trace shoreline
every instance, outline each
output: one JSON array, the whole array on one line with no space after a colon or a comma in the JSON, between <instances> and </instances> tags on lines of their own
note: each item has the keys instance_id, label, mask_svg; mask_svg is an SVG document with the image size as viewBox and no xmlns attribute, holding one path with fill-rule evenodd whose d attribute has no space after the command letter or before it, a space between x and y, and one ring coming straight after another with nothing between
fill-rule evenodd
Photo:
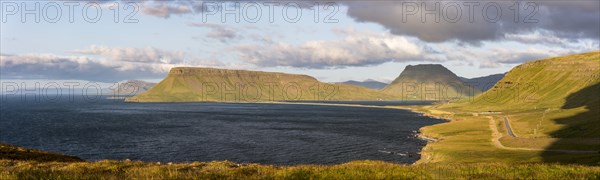
<instances>
[{"instance_id":1,"label":"shoreline","mask_svg":"<svg viewBox=\"0 0 600 180\"><path fill-rule=\"evenodd\" d=\"M297 102L299 103L291 102L279 102L273 101L275 102L256 102L254 103L275 104L290 104L313 105L335 106L356 107L376 108L397 109L405 110L419 114L426 117L447 121L443 123L446 123L453 121L453 120L449 118L445 118L428 112L416 110L412 108L405 106L375 106L371 105L349 104L325 103L315 103ZM418 129L417 138L423 140L427 142L421 149L419 152L420 158L416 161L409 165L414 165L426 163L430 155L424 151L430 143L435 143L441 140L440 138L436 138L428 136L423 133L422 129L433 125L425 126ZM413 104L408 106L414 106ZM422 105L425 106L427 105Z\"/></svg>"},{"instance_id":2,"label":"shoreline","mask_svg":"<svg viewBox=\"0 0 600 180\"><path fill-rule=\"evenodd\" d=\"M423 129L434 125L430 125L428 126L424 126L420 128L419 128L417 137L422 140L424 140L428 142L421 149L419 153L420 155L420 159L411 164L412 165L426 164L429 163L431 156L426 150L431 148L430 145L439 141L443 139L439 138L435 138L427 135L423 132ZM407 107L392 107L390 108L395 108L408 110L414 113L417 113L430 118L433 118L446 121L447 122L439 123L442 124L452 122L453 120L449 118L445 118L441 116L436 115L430 112L422 110L417 110L413 108Z\"/></svg>"}]
</instances>

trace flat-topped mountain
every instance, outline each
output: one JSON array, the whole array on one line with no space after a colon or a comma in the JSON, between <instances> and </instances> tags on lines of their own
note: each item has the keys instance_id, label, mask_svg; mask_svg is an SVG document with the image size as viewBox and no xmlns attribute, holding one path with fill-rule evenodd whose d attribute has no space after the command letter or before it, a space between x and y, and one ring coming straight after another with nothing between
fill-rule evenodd
<instances>
[{"instance_id":1,"label":"flat-topped mountain","mask_svg":"<svg viewBox=\"0 0 600 180\"><path fill-rule=\"evenodd\" d=\"M474 95L479 93L479 90L469 86L464 82L455 74L443 66L438 64L422 64L420 65L408 65L400 75L391 83L384 88L383 89L384 92L401 96L404 100L440 100L459 99Z\"/></svg>"},{"instance_id":2,"label":"flat-topped mountain","mask_svg":"<svg viewBox=\"0 0 600 180\"><path fill-rule=\"evenodd\" d=\"M385 83L370 79L367 80L363 81L348 80L350 81L341 82L338 84L348 84L360 86L365 87L371 89L375 89L377 90L382 89L389 84Z\"/></svg>"},{"instance_id":3,"label":"flat-topped mountain","mask_svg":"<svg viewBox=\"0 0 600 180\"><path fill-rule=\"evenodd\" d=\"M319 100L387 100L398 99L397 96L391 95L378 91L354 85L323 83L312 77L307 75L241 70L233 70L209 68L176 67L171 69L167 77L152 88L146 92L125 100L131 102L190 102L207 101L230 102L253 102L276 101Z\"/></svg>"}]
</instances>

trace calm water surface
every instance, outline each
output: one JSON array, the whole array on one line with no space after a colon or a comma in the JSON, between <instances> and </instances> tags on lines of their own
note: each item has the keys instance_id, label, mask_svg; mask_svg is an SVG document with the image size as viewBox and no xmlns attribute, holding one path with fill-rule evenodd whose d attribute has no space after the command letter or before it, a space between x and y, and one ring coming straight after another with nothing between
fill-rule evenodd
<instances>
[{"instance_id":1,"label":"calm water surface","mask_svg":"<svg viewBox=\"0 0 600 180\"><path fill-rule=\"evenodd\" d=\"M118 100L99 99L93 102L80 100L53 102L33 102L29 99L25 103L19 98L3 98L0 107L0 142L31 148L73 155L89 160L114 159L125 159L149 161L174 162L225 160L243 163L247 162L273 164L302 164L306 163L327 164L369 159L403 163L411 163L419 159L419 152L426 142L415 137L415 132L421 127L443 122L442 120L434 119L404 110L377 108L283 104L188 103L125 103Z\"/></svg>"}]
</instances>

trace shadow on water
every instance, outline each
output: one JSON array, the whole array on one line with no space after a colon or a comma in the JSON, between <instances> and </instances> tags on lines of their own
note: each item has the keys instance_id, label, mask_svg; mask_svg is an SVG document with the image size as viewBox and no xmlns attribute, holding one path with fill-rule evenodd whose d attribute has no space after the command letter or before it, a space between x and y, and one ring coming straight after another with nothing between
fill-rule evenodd
<instances>
[{"instance_id":1,"label":"shadow on water","mask_svg":"<svg viewBox=\"0 0 600 180\"><path fill-rule=\"evenodd\" d=\"M577 164L600 165L600 83L595 84L582 89L568 96L565 103L561 108L563 111L578 108L585 108L585 111L571 116L555 119L553 121L558 124L564 125L565 127L551 133L550 135L559 139L546 149L576 149L568 147L578 146L578 150L584 145L586 150L599 151L594 153L565 153L546 151L542 154L543 162L560 163Z\"/></svg>"}]
</instances>

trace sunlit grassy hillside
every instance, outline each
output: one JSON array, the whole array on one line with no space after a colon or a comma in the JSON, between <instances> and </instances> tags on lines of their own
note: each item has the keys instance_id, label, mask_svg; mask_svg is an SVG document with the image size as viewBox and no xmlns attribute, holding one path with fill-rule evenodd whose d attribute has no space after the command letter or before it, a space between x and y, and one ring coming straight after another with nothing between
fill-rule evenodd
<instances>
[{"instance_id":1,"label":"sunlit grassy hillside","mask_svg":"<svg viewBox=\"0 0 600 180\"><path fill-rule=\"evenodd\" d=\"M505 113L514 120L517 133L529 137L600 137L600 51L577 54L539 60L523 64L514 68L500 81L491 89L471 100L466 99L459 102L441 106L441 108L457 109L476 112L491 111L499 111ZM560 128L561 132L557 132Z\"/></svg>"},{"instance_id":2,"label":"sunlit grassy hillside","mask_svg":"<svg viewBox=\"0 0 600 180\"><path fill-rule=\"evenodd\" d=\"M567 103L568 96L586 88L600 83L600 51L578 54L538 60L519 65L510 70L493 88L478 96L473 100L462 100L461 102L443 106L469 110L475 110L479 111L483 110L496 111L528 109L560 108ZM590 93L588 97L579 96L571 100L577 102L598 101L598 96Z\"/></svg>"},{"instance_id":3,"label":"sunlit grassy hillside","mask_svg":"<svg viewBox=\"0 0 600 180\"><path fill-rule=\"evenodd\" d=\"M422 159L422 162L473 162L490 161L497 162L501 161L510 162L552 162L600 165L600 51L598 51L532 61L518 66L509 71L504 78L491 89L472 99L467 99L425 107L415 107L416 110L453 120L450 122L421 128L423 134L441 139L437 142L428 144L423 151L430 159ZM507 122L516 136L510 136L507 131Z\"/></svg>"}]
</instances>

